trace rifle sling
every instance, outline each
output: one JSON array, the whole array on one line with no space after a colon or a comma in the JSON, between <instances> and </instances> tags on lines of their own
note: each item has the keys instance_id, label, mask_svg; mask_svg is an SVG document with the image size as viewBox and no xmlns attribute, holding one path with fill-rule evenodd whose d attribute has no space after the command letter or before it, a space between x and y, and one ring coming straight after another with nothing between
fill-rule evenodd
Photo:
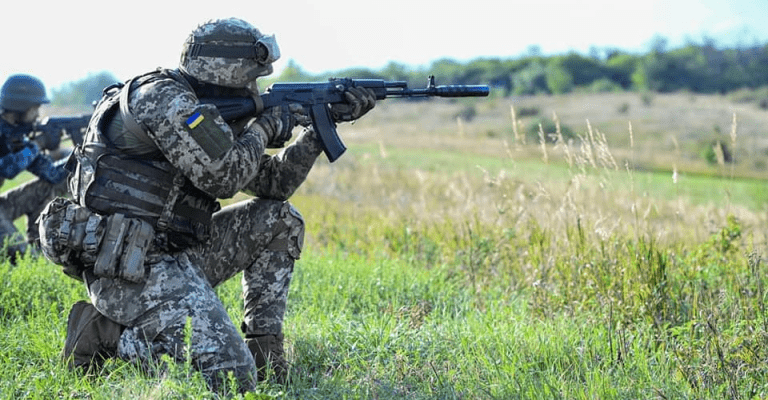
<instances>
[{"instance_id":1,"label":"rifle sling","mask_svg":"<svg viewBox=\"0 0 768 400\"><path fill-rule=\"evenodd\" d=\"M131 86L135 79L135 77L127 81L120 94L119 107L121 116L125 129L137 136L142 136L146 135L146 131L139 125L129 108L129 95Z\"/></svg>"}]
</instances>

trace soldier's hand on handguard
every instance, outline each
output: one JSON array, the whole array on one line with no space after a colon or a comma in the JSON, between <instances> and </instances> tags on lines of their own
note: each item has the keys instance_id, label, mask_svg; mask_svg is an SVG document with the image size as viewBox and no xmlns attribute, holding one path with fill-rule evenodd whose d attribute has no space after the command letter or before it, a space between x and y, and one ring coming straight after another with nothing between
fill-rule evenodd
<instances>
[{"instance_id":1,"label":"soldier's hand on handguard","mask_svg":"<svg viewBox=\"0 0 768 400\"><path fill-rule=\"evenodd\" d=\"M361 117L369 111L374 108L376 101L375 93L371 89L359 87L352 87L347 89L344 93L346 99L346 103L339 103L331 105L331 112L333 119L337 122L353 121Z\"/></svg>"},{"instance_id":2,"label":"soldier's hand on handguard","mask_svg":"<svg viewBox=\"0 0 768 400\"><path fill-rule=\"evenodd\" d=\"M298 125L307 126L312 123L308 114L300 104L292 103L291 104L278 106L267 109L258 117L251 120L246 129L252 129L257 128L253 125L258 125L266 136L267 141L266 148L282 148L291 137L293 128Z\"/></svg>"}]
</instances>

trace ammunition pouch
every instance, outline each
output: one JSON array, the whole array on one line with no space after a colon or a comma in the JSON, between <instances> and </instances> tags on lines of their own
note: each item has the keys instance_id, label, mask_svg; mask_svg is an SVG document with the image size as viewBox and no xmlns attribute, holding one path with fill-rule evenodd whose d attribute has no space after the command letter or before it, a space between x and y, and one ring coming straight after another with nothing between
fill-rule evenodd
<instances>
[{"instance_id":1,"label":"ammunition pouch","mask_svg":"<svg viewBox=\"0 0 768 400\"><path fill-rule=\"evenodd\" d=\"M145 275L144 260L154 238L154 230L149 223L137 218L127 218L121 214L116 214L108 217L105 233L102 240L98 256L94 265L94 274L100 277L119 278L134 282L143 282Z\"/></svg>"},{"instance_id":2,"label":"ammunition pouch","mask_svg":"<svg viewBox=\"0 0 768 400\"><path fill-rule=\"evenodd\" d=\"M40 232L41 249L46 258L61 266L64 274L79 280L83 280L83 272L89 269L98 277L117 278L137 283L144 282L147 272L144 263L148 252L153 246L155 233L150 223L137 218L129 218L121 214L102 216L63 198L55 198L43 211L38 221Z\"/></svg>"}]
</instances>

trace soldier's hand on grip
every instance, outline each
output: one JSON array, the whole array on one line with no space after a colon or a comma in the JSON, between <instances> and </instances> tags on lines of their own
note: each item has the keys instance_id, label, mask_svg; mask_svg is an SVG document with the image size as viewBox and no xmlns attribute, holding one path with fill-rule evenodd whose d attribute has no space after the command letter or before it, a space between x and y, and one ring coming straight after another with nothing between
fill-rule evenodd
<instances>
[{"instance_id":1,"label":"soldier's hand on grip","mask_svg":"<svg viewBox=\"0 0 768 400\"><path fill-rule=\"evenodd\" d=\"M331 105L331 112L333 119L337 122L353 121L361 117L375 107L376 98L374 93L371 89L360 87L352 87L347 89L344 93L346 99L346 103L339 103Z\"/></svg>"},{"instance_id":2,"label":"soldier's hand on grip","mask_svg":"<svg viewBox=\"0 0 768 400\"><path fill-rule=\"evenodd\" d=\"M274 107L267 109L258 118L254 118L247 127L252 128L255 123L261 127L267 138L266 148L281 148L291 138L293 128L297 125L307 126L311 123L311 119L302 106L295 103Z\"/></svg>"}]
</instances>

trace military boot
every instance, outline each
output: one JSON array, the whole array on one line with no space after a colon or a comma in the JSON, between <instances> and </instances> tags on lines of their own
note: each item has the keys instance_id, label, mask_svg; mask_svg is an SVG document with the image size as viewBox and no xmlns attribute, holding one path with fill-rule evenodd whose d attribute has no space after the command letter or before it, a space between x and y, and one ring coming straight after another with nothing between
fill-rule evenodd
<instances>
[{"instance_id":1,"label":"military boot","mask_svg":"<svg viewBox=\"0 0 768 400\"><path fill-rule=\"evenodd\" d=\"M287 362L284 356L284 348L283 343L284 337L282 333L278 335L248 335L245 340L247 345L253 356L258 373L258 380L263 382L269 375L275 383L285 384L287 380L287 375L288 369ZM271 369L272 375L268 374Z\"/></svg>"},{"instance_id":2,"label":"military boot","mask_svg":"<svg viewBox=\"0 0 768 400\"><path fill-rule=\"evenodd\" d=\"M116 357L119 339L124 327L99 313L93 305L84 301L79 301L72 306L68 319L66 340L62 353L63 358L70 368L80 368L87 370L93 367L99 368L106 358Z\"/></svg>"}]
</instances>

